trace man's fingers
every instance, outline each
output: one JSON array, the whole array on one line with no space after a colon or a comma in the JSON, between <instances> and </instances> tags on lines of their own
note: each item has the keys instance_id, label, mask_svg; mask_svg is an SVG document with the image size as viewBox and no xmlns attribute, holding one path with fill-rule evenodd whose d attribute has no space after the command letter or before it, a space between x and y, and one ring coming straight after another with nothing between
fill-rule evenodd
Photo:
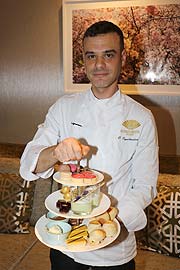
<instances>
[{"instance_id":1,"label":"man's fingers","mask_svg":"<svg viewBox=\"0 0 180 270\"><path fill-rule=\"evenodd\" d=\"M81 145L82 147L82 156L85 157L88 153L90 151L90 147L85 145Z\"/></svg>"},{"instance_id":2,"label":"man's fingers","mask_svg":"<svg viewBox=\"0 0 180 270\"><path fill-rule=\"evenodd\" d=\"M77 140L77 143L75 143L71 144L71 155L69 152L71 159L72 160L80 160L82 157L82 150L81 145Z\"/></svg>"},{"instance_id":3,"label":"man's fingers","mask_svg":"<svg viewBox=\"0 0 180 270\"><path fill-rule=\"evenodd\" d=\"M76 139L74 138L67 138L58 144L58 145L54 151L56 158L61 162L66 162L72 160L80 160L84 157L86 156L90 149L90 147L82 144Z\"/></svg>"}]
</instances>

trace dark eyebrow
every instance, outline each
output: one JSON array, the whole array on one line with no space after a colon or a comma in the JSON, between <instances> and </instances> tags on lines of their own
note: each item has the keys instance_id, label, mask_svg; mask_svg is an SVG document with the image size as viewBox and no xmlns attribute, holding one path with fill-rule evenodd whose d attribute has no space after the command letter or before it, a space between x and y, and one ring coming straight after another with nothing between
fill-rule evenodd
<instances>
[{"instance_id":1,"label":"dark eyebrow","mask_svg":"<svg viewBox=\"0 0 180 270\"><path fill-rule=\"evenodd\" d=\"M116 53L117 53L117 51L113 49L109 50L104 51L104 53L113 53L111 52Z\"/></svg>"},{"instance_id":2,"label":"dark eyebrow","mask_svg":"<svg viewBox=\"0 0 180 270\"><path fill-rule=\"evenodd\" d=\"M117 53L117 51L113 49L109 50L106 50L102 52L104 53ZM84 53L86 54L85 55L91 54L95 54L95 52L93 51L88 51Z\"/></svg>"},{"instance_id":3,"label":"dark eyebrow","mask_svg":"<svg viewBox=\"0 0 180 270\"><path fill-rule=\"evenodd\" d=\"M84 53L86 54L84 55L90 54L94 54L94 52L92 51L88 51Z\"/></svg>"}]
</instances>

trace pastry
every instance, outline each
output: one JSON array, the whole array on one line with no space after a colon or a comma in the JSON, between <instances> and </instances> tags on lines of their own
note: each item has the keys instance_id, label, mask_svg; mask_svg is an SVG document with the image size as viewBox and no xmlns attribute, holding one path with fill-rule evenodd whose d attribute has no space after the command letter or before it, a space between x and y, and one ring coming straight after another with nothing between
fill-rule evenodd
<instances>
[{"instance_id":1,"label":"pastry","mask_svg":"<svg viewBox=\"0 0 180 270\"><path fill-rule=\"evenodd\" d=\"M82 247L86 245L87 244L87 240L83 238L79 238L79 239L74 240L66 243L69 248L72 249L77 249Z\"/></svg>"},{"instance_id":2,"label":"pastry","mask_svg":"<svg viewBox=\"0 0 180 270\"><path fill-rule=\"evenodd\" d=\"M79 225L81 226L77 226L75 229L71 230L71 231L68 236L68 240L69 239L75 235L77 235L82 232L87 231L87 226L85 225Z\"/></svg>"},{"instance_id":3,"label":"pastry","mask_svg":"<svg viewBox=\"0 0 180 270\"><path fill-rule=\"evenodd\" d=\"M72 175L72 179L71 177L73 183L77 185L79 185L83 184L84 177L82 173L73 173Z\"/></svg>"},{"instance_id":4,"label":"pastry","mask_svg":"<svg viewBox=\"0 0 180 270\"><path fill-rule=\"evenodd\" d=\"M98 244L104 240L106 236L106 234L104 230L100 229L97 229L93 230L93 231L89 233L89 243L94 244Z\"/></svg>"},{"instance_id":5,"label":"pastry","mask_svg":"<svg viewBox=\"0 0 180 270\"><path fill-rule=\"evenodd\" d=\"M95 174L93 172L89 171L85 171L83 172L84 178L84 184L90 185L95 184L96 184L97 180L97 178Z\"/></svg>"},{"instance_id":6,"label":"pastry","mask_svg":"<svg viewBox=\"0 0 180 270\"><path fill-rule=\"evenodd\" d=\"M78 226L71 231L68 236L66 240L66 243L69 247L74 248L72 247L77 247L86 245L87 241L86 238L87 240L88 235L87 226L85 225L81 225L79 226Z\"/></svg>"},{"instance_id":7,"label":"pastry","mask_svg":"<svg viewBox=\"0 0 180 270\"><path fill-rule=\"evenodd\" d=\"M75 172L72 174L72 182L78 185L79 184L84 184L89 185L96 184L97 180L97 178L95 174L91 171L87 171L89 170L85 171Z\"/></svg>"},{"instance_id":8,"label":"pastry","mask_svg":"<svg viewBox=\"0 0 180 270\"><path fill-rule=\"evenodd\" d=\"M84 231L79 232L76 234L72 236L68 236L66 243L67 242L68 243L74 240L82 238L87 239L88 235L88 234L87 230L82 230Z\"/></svg>"},{"instance_id":9,"label":"pastry","mask_svg":"<svg viewBox=\"0 0 180 270\"><path fill-rule=\"evenodd\" d=\"M111 220L107 221L103 224L103 225L102 227L105 232L107 237L113 237L117 232L117 226L115 222Z\"/></svg>"},{"instance_id":10,"label":"pastry","mask_svg":"<svg viewBox=\"0 0 180 270\"><path fill-rule=\"evenodd\" d=\"M118 209L114 207L110 207L107 211L110 217L110 220L115 220L113 219L117 216L118 212Z\"/></svg>"},{"instance_id":11,"label":"pastry","mask_svg":"<svg viewBox=\"0 0 180 270\"><path fill-rule=\"evenodd\" d=\"M118 212L117 208L113 207L110 207L106 212L100 215L95 217L97 221L98 220L101 224L103 224L107 221L111 220L115 220L113 219L117 216Z\"/></svg>"},{"instance_id":12,"label":"pastry","mask_svg":"<svg viewBox=\"0 0 180 270\"><path fill-rule=\"evenodd\" d=\"M64 181L68 181L71 180L72 173L70 172L60 172L60 179Z\"/></svg>"},{"instance_id":13,"label":"pastry","mask_svg":"<svg viewBox=\"0 0 180 270\"><path fill-rule=\"evenodd\" d=\"M103 224L107 221L110 220L110 214L109 216L108 212L106 212L100 215L95 217L97 221L98 220L101 224Z\"/></svg>"},{"instance_id":14,"label":"pastry","mask_svg":"<svg viewBox=\"0 0 180 270\"><path fill-rule=\"evenodd\" d=\"M101 227L101 223L97 220L93 219L95 220L91 220L88 225L88 231L90 234L93 230L97 229L100 229Z\"/></svg>"}]
</instances>

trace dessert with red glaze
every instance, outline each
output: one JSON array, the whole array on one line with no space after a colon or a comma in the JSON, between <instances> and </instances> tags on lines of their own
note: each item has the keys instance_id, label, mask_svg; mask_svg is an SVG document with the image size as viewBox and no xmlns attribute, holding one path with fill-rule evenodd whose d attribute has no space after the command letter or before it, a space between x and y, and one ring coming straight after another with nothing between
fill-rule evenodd
<instances>
[{"instance_id":1,"label":"dessert with red glaze","mask_svg":"<svg viewBox=\"0 0 180 270\"><path fill-rule=\"evenodd\" d=\"M85 168L79 165L69 163L71 164L63 164L59 166L60 178L65 181L71 181L76 185L84 185L82 184L89 185L93 185L97 183L97 178L96 174L92 171L88 170L85 166Z\"/></svg>"},{"instance_id":2,"label":"dessert with red glaze","mask_svg":"<svg viewBox=\"0 0 180 270\"><path fill-rule=\"evenodd\" d=\"M79 184L88 184L86 185L96 184L97 180L97 178L95 174L91 171L82 171L78 173L73 173L72 176L72 182L78 185Z\"/></svg>"},{"instance_id":3,"label":"dessert with red glaze","mask_svg":"<svg viewBox=\"0 0 180 270\"><path fill-rule=\"evenodd\" d=\"M72 181L73 183L78 185L79 184L83 184L84 176L82 172L80 173L73 173L72 176Z\"/></svg>"},{"instance_id":4,"label":"dessert with red glaze","mask_svg":"<svg viewBox=\"0 0 180 270\"><path fill-rule=\"evenodd\" d=\"M91 171L84 171L83 173L84 177L84 181L83 179L84 184L88 184L86 185L91 184L96 184L97 180L97 178L95 174Z\"/></svg>"}]
</instances>

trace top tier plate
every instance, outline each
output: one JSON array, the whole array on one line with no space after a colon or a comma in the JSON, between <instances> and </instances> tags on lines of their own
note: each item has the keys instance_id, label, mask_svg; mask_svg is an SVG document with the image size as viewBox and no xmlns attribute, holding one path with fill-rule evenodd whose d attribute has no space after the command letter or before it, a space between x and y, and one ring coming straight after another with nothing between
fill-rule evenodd
<instances>
[{"instance_id":1,"label":"top tier plate","mask_svg":"<svg viewBox=\"0 0 180 270\"><path fill-rule=\"evenodd\" d=\"M60 172L56 172L53 176L53 179L57 182L63 185L70 186L87 186L87 184L83 183L79 183L78 185L76 184L71 180L65 180L61 179ZM103 181L104 177L105 176L101 173L97 171L93 170L91 170L96 176L97 177L97 181L96 183L88 184L88 186L95 185Z\"/></svg>"}]
</instances>

